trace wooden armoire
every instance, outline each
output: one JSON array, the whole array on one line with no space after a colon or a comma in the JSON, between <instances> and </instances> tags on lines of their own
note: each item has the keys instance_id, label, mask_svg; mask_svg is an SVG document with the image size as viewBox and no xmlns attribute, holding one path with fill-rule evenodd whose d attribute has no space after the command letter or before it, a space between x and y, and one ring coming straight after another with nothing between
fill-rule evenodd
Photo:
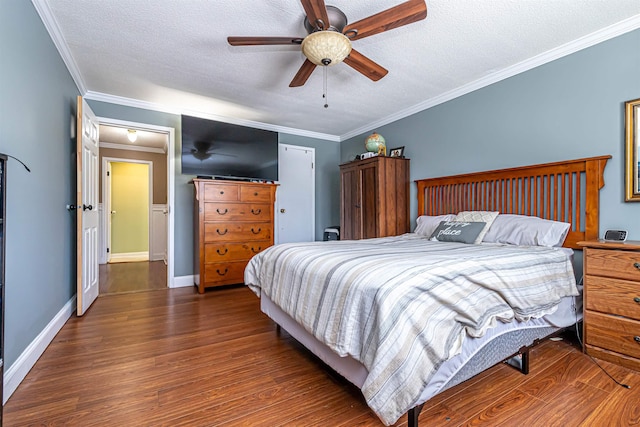
<instances>
[{"instance_id":1,"label":"wooden armoire","mask_svg":"<svg viewBox=\"0 0 640 427\"><path fill-rule=\"evenodd\" d=\"M341 179L341 239L346 240L372 238L399 235L410 231L409 206L409 159L393 157L379 156L363 160L355 161L340 165Z\"/></svg>"}]
</instances>

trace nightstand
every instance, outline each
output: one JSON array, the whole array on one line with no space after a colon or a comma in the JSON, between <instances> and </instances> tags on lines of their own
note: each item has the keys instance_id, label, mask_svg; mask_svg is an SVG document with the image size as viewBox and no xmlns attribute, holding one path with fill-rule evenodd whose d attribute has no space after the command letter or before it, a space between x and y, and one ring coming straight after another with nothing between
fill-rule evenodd
<instances>
[{"instance_id":1,"label":"nightstand","mask_svg":"<svg viewBox=\"0 0 640 427\"><path fill-rule=\"evenodd\" d=\"M584 321L583 326L584 350L589 355L640 371L640 241L610 242L595 240L578 242L584 249Z\"/></svg>"}]
</instances>

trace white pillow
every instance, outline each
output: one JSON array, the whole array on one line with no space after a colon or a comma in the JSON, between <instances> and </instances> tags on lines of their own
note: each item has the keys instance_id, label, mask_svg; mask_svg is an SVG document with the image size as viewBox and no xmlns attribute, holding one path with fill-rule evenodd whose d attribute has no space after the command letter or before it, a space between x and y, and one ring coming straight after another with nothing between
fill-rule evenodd
<instances>
[{"instance_id":1,"label":"white pillow","mask_svg":"<svg viewBox=\"0 0 640 427\"><path fill-rule=\"evenodd\" d=\"M450 221L455 218L455 214L445 214L447 215L431 216L424 215L417 218L417 226L415 230L415 233L423 236L430 237L442 221Z\"/></svg>"},{"instance_id":2,"label":"white pillow","mask_svg":"<svg viewBox=\"0 0 640 427\"><path fill-rule=\"evenodd\" d=\"M500 243L528 246L537 246L558 247L562 246L571 226L571 223L560 222L543 219L533 216L509 214L501 214L494 220L493 224L484 237L483 242Z\"/></svg>"},{"instance_id":3,"label":"white pillow","mask_svg":"<svg viewBox=\"0 0 640 427\"><path fill-rule=\"evenodd\" d=\"M486 224L476 239L474 243L478 244L478 243L482 242L485 235L491 226L497 216L498 216L499 212L485 211L464 211L458 213L453 221L470 222L483 222Z\"/></svg>"}]
</instances>

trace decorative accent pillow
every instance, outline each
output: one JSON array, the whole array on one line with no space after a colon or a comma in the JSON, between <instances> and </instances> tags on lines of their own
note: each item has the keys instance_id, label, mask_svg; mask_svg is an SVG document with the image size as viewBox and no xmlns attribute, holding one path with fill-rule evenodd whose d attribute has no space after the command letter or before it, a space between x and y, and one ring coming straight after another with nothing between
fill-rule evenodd
<instances>
[{"instance_id":1,"label":"decorative accent pillow","mask_svg":"<svg viewBox=\"0 0 640 427\"><path fill-rule=\"evenodd\" d=\"M445 214L447 215L431 216L424 215L417 218L417 226L414 233L428 237L431 237L434 231L442 221L450 221L455 218L455 214Z\"/></svg>"},{"instance_id":2,"label":"decorative accent pillow","mask_svg":"<svg viewBox=\"0 0 640 427\"><path fill-rule=\"evenodd\" d=\"M478 243L482 242L485 235L491 226L495 219L500 213L496 211L462 211L455 217L454 221L471 222L484 222L485 226L476 239L474 243Z\"/></svg>"},{"instance_id":3,"label":"decorative accent pillow","mask_svg":"<svg viewBox=\"0 0 640 427\"><path fill-rule=\"evenodd\" d=\"M509 244L527 246L536 246L561 247L570 229L571 224L569 223L548 220L533 216L509 214L500 214L495 220L483 239L484 242Z\"/></svg>"},{"instance_id":4,"label":"decorative accent pillow","mask_svg":"<svg viewBox=\"0 0 640 427\"><path fill-rule=\"evenodd\" d=\"M443 242L475 243L476 239L483 230L486 224L483 222L470 222L448 221L442 221L432 234L431 239Z\"/></svg>"}]
</instances>

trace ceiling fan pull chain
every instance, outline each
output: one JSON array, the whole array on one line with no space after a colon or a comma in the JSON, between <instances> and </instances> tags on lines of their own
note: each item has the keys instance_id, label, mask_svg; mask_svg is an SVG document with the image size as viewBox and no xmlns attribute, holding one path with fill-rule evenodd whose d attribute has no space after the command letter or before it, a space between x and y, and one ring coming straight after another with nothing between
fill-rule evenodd
<instances>
[{"instance_id":1,"label":"ceiling fan pull chain","mask_svg":"<svg viewBox=\"0 0 640 427\"><path fill-rule=\"evenodd\" d=\"M324 108L328 108L328 104L327 87L327 66L323 66L323 97L325 101L324 106Z\"/></svg>"}]
</instances>

